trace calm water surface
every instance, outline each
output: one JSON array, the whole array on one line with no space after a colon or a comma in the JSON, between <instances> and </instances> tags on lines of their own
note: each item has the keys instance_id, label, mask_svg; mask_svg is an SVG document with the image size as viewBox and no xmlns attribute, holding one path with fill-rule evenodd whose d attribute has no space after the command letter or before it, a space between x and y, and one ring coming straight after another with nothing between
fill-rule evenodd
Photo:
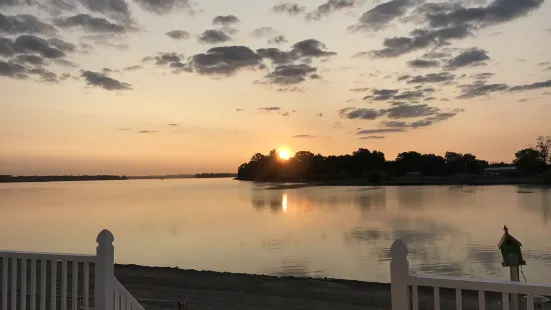
<instances>
[{"instance_id":1,"label":"calm water surface","mask_svg":"<svg viewBox=\"0 0 551 310\"><path fill-rule=\"evenodd\" d=\"M501 258L496 245L502 234L503 225L507 224L512 234L523 243L524 257L528 264L523 270L529 282L551 282L551 189L511 186L477 187L442 186L420 187L318 187L284 190L266 190L271 184L257 184L226 179L178 180L146 180L89 182L0 184L0 245L1 249L59 252L95 253L95 236L103 228L109 228L115 235L116 260L121 263L163 266L178 266L182 268L280 275L319 276L385 282L389 280L389 247L394 239L401 238L408 242L410 267L420 272L443 275L463 275L503 279L507 277L509 271L501 266Z\"/></svg>"}]
</instances>

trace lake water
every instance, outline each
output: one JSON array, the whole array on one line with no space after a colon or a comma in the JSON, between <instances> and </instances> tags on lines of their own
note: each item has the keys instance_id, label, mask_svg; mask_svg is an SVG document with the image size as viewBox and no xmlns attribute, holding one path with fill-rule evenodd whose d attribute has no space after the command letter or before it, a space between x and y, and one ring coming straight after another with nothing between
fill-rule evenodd
<instances>
[{"instance_id":1,"label":"lake water","mask_svg":"<svg viewBox=\"0 0 551 310\"><path fill-rule=\"evenodd\" d=\"M395 238L402 238L408 243L410 267L420 272L443 275L463 275L503 279L508 278L508 269L501 267L501 258L497 245L506 223L512 234L523 243L523 253L528 265L523 270L529 282L551 282L551 189L511 186L470 187L466 186L372 187L316 187L280 190L266 190L271 185L220 179L180 179L176 180L157 180L0 184L0 249L79 253L95 253L95 236L103 228L109 228L115 236L116 262L158 266L177 266L181 268L264 274L328 277L385 282L389 281L389 248Z\"/></svg>"}]
</instances>

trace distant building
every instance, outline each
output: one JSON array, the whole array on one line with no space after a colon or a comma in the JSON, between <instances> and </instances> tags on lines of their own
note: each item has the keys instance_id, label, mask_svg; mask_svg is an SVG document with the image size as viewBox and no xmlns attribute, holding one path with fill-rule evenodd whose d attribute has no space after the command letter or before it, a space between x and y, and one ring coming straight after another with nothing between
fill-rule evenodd
<instances>
[{"instance_id":1,"label":"distant building","mask_svg":"<svg viewBox=\"0 0 551 310\"><path fill-rule=\"evenodd\" d=\"M492 167L484 169L484 175L493 176L513 177L518 176L518 169L514 166L508 166L506 167Z\"/></svg>"}]
</instances>

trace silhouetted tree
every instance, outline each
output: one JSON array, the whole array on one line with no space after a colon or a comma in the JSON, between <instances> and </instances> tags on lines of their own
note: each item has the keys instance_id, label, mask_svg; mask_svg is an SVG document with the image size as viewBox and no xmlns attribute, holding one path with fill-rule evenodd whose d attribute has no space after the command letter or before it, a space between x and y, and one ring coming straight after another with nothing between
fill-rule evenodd
<instances>
[{"instance_id":1,"label":"silhouetted tree","mask_svg":"<svg viewBox=\"0 0 551 310\"><path fill-rule=\"evenodd\" d=\"M537 143L535 149L539 151L541 158L542 161L546 163L551 164L551 153L550 155L551 149L551 136L543 137L545 136L539 136L537 139Z\"/></svg>"},{"instance_id":2,"label":"silhouetted tree","mask_svg":"<svg viewBox=\"0 0 551 310\"><path fill-rule=\"evenodd\" d=\"M542 154L537 150L533 148L526 148L515 153L515 159L513 162L516 167L522 171L529 174L533 174L538 173L544 171L546 167L546 163L543 159Z\"/></svg>"}]
</instances>

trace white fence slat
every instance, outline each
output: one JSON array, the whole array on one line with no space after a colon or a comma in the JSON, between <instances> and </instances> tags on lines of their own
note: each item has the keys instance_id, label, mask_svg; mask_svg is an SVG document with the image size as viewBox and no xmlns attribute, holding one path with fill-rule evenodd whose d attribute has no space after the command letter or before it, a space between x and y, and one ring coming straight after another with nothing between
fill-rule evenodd
<instances>
[{"instance_id":1,"label":"white fence slat","mask_svg":"<svg viewBox=\"0 0 551 310\"><path fill-rule=\"evenodd\" d=\"M502 293L502 309L504 310L508 310L510 309L509 298L509 294L507 293Z\"/></svg>"},{"instance_id":2,"label":"white fence slat","mask_svg":"<svg viewBox=\"0 0 551 310\"><path fill-rule=\"evenodd\" d=\"M456 310L462 310L462 290L460 289L456 289Z\"/></svg>"},{"instance_id":3,"label":"white fence slat","mask_svg":"<svg viewBox=\"0 0 551 310\"><path fill-rule=\"evenodd\" d=\"M439 287L434 287L434 309L436 310L440 310L440 296Z\"/></svg>"},{"instance_id":4,"label":"white fence slat","mask_svg":"<svg viewBox=\"0 0 551 310\"><path fill-rule=\"evenodd\" d=\"M17 308L17 262L17 258L12 258L11 260L12 264L11 273L11 308L12 310L16 310Z\"/></svg>"},{"instance_id":5,"label":"white fence slat","mask_svg":"<svg viewBox=\"0 0 551 310\"><path fill-rule=\"evenodd\" d=\"M90 281L89 274L89 263L87 262L83 262L83 282L84 280L83 287L83 295L84 303L83 301L84 309L84 310L88 310L89 308L89 279Z\"/></svg>"},{"instance_id":6,"label":"white fence slat","mask_svg":"<svg viewBox=\"0 0 551 310\"><path fill-rule=\"evenodd\" d=\"M479 310L485 310L486 308L485 295L485 291L481 290L479 290L478 293L479 306Z\"/></svg>"},{"instance_id":7,"label":"white fence slat","mask_svg":"<svg viewBox=\"0 0 551 310\"><path fill-rule=\"evenodd\" d=\"M67 261L63 260L65 261L62 261L62 275L61 300L61 310L67 310Z\"/></svg>"},{"instance_id":8,"label":"white fence slat","mask_svg":"<svg viewBox=\"0 0 551 310\"><path fill-rule=\"evenodd\" d=\"M529 295L528 294L547 296L551 295L551 284L543 284L525 283L519 282L511 283L511 281L500 280L478 279L463 277L425 276L427 275L409 275L407 282L409 285L413 285L431 287L437 286L443 288L460 288L466 290L479 290L499 292L513 294Z\"/></svg>"},{"instance_id":9,"label":"white fence slat","mask_svg":"<svg viewBox=\"0 0 551 310\"><path fill-rule=\"evenodd\" d=\"M31 259L31 279L30 298L30 310L36 310L36 284L37 286L36 279L36 259Z\"/></svg>"},{"instance_id":10,"label":"white fence slat","mask_svg":"<svg viewBox=\"0 0 551 310\"><path fill-rule=\"evenodd\" d=\"M7 309L8 301L8 258L4 257L3 256L2 263L2 309Z\"/></svg>"},{"instance_id":11,"label":"white fence slat","mask_svg":"<svg viewBox=\"0 0 551 310\"><path fill-rule=\"evenodd\" d=\"M416 286L412 286L412 309L415 310L419 310L418 289L418 287Z\"/></svg>"},{"instance_id":12,"label":"white fence slat","mask_svg":"<svg viewBox=\"0 0 551 310\"><path fill-rule=\"evenodd\" d=\"M108 230L103 230L98 236L96 240L98 244L96 255L88 255L8 251L0 250L1 267L0 292L0 310L70 310L90 310L94 308L98 310L145 310L114 276L114 249L113 245L114 237ZM407 248L394 247L396 266L394 276L399 275L405 284L398 291L405 289L408 301L410 300L407 282L408 276ZM418 310L418 290L416 286L414 297L416 303L413 310ZM94 291L91 295L90 283L93 273L95 278ZM69 271L71 275L71 288L68 287ZM402 296L396 292L397 287L393 287L393 295ZM58 276L58 263L61 263L61 272ZM93 272L89 266L92 262L95 267ZM67 298L72 298L69 306ZM67 270L70 261L71 270ZM82 279L78 273L82 270ZM61 289L58 288L59 280ZM68 296L70 288L71 296ZM56 300L60 295L60 301Z\"/></svg>"},{"instance_id":13,"label":"white fence slat","mask_svg":"<svg viewBox=\"0 0 551 310\"><path fill-rule=\"evenodd\" d=\"M41 259L41 280L40 301L40 310L46 310L46 295L47 281L46 276L47 272L46 267L47 262L45 259Z\"/></svg>"},{"instance_id":14,"label":"white fence slat","mask_svg":"<svg viewBox=\"0 0 551 310\"><path fill-rule=\"evenodd\" d=\"M78 310L78 262L73 260L72 265L72 310Z\"/></svg>"},{"instance_id":15,"label":"white fence slat","mask_svg":"<svg viewBox=\"0 0 551 310\"><path fill-rule=\"evenodd\" d=\"M527 295L526 298L527 310L534 310L534 295Z\"/></svg>"},{"instance_id":16,"label":"white fence slat","mask_svg":"<svg viewBox=\"0 0 551 310\"><path fill-rule=\"evenodd\" d=\"M22 257L21 262L21 293L20 302L21 308L22 310L26 310L27 300L27 259Z\"/></svg>"},{"instance_id":17,"label":"white fence slat","mask_svg":"<svg viewBox=\"0 0 551 310\"><path fill-rule=\"evenodd\" d=\"M57 293L57 260L52 260L51 263L51 304L51 309L56 309Z\"/></svg>"}]
</instances>

